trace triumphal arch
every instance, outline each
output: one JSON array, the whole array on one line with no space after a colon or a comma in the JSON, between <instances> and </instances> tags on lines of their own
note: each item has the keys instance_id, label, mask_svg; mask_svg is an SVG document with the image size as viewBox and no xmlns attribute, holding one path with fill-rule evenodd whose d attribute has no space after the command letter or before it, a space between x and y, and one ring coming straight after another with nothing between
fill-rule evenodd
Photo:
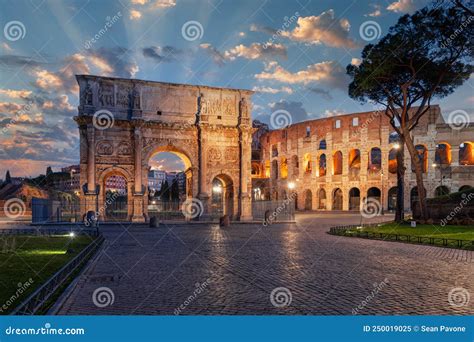
<instances>
[{"instance_id":1,"label":"triumphal arch","mask_svg":"<svg viewBox=\"0 0 474 342\"><path fill-rule=\"evenodd\" d=\"M251 220L251 152L252 128L250 114L252 92L248 90L232 89L93 76L89 75L76 75L80 90L80 102L76 119L80 132L80 159L81 211L84 215L88 211L100 212L108 205L105 195L105 182L111 175L118 175L126 180L127 208L126 221L143 222L149 219L148 209L148 162L153 155L163 151L175 153L184 161L186 178L186 201L194 201L203 208L199 215L192 215L196 219L205 219L210 210L213 180L218 179L224 184L225 213L234 219Z\"/></svg>"}]
</instances>

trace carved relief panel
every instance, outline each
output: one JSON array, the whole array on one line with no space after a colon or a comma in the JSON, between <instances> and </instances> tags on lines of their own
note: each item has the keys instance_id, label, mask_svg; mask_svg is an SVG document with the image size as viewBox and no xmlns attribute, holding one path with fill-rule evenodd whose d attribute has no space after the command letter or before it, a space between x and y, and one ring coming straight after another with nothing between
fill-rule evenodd
<instances>
[{"instance_id":1,"label":"carved relief panel","mask_svg":"<svg viewBox=\"0 0 474 342\"><path fill-rule=\"evenodd\" d=\"M98 94L99 100L99 104L104 107L113 107L114 105L114 87L113 83L105 82L101 82L99 86Z\"/></svg>"},{"instance_id":2,"label":"carved relief panel","mask_svg":"<svg viewBox=\"0 0 474 342\"><path fill-rule=\"evenodd\" d=\"M112 143L108 141L102 141L97 144L97 154L100 155L112 155L114 150L113 147Z\"/></svg>"}]
</instances>

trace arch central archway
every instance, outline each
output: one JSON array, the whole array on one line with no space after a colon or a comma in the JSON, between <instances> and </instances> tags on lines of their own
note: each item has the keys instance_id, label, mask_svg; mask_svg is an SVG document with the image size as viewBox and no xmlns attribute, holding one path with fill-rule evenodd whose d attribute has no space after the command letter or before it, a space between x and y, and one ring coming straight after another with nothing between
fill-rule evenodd
<instances>
[{"instance_id":1,"label":"arch central archway","mask_svg":"<svg viewBox=\"0 0 474 342\"><path fill-rule=\"evenodd\" d=\"M156 217L169 220L180 219L184 220L186 218L182 211L182 204L189 198L193 196L193 164L187 154L178 147L171 145L165 145L155 147L149 151L146 157L147 164L143 166L146 168L142 173L144 177L143 184L146 184L145 209L147 218Z\"/></svg>"},{"instance_id":2,"label":"arch central archway","mask_svg":"<svg viewBox=\"0 0 474 342\"><path fill-rule=\"evenodd\" d=\"M220 217L224 215L228 215L231 220L234 216L234 185L231 177L225 174L219 174L213 178L212 183L211 210L211 217Z\"/></svg>"}]
</instances>

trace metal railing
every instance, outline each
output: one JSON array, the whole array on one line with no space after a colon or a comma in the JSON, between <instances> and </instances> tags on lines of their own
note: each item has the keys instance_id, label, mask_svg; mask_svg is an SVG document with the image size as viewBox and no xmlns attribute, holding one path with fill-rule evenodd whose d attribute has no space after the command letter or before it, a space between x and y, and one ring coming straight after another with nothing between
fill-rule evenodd
<instances>
[{"instance_id":1,"label":"metal railing","mask_svg":"<svg viewBox=\"0 0 474 342\"><path fill-rule=\"evenodd\" d=\"M61 286L63 286L67 280L69 278L88 260L94 255L104 241L104 237L102 235L98 235L96 239L93 241L75 257L65 265L35 291L24 301L16 308L12 311L11 315L33 315L41 311Z\"/></svg>"},{"instance_id":2,"label":"metal railing","mask_svg":"<svg viewBox=\"0 0 474 342\"><path fill-rule=\"evenodd\" d=\"M269 214L275 213L274 218L275 222L280 221L293 221L295 218L295 204L294 199L289 198L285 200L265 201L252 201L252 215L255 220L262 220L266 219L266 213Z\"/></svg>"},{"instance_id":3,"label":"metal railing","mask_svg":"<svg viewBox=\"0 0 474 342\"><path fill-rule=\"evenodd\" d=\"M381 223L376 224L358 225L339 226L331 227L328 233L333 235L363 238L390 241L394 241L411 243L432 245L434 246L456 248L474 249L474 240L467 240L443 238L430 237L402 234L375 232L358 230L357 228L368 228L377 226Z\"/></svg>"},{"instance_id":4,"label":"metal railing","mask_svg":"<svg viewBox=\"0 0 474 342\"><path fill-rule=\"evenodd\" d=\"M49 236L56 235L65 234L73 232L77 234L82 234L92 236L98 236L98 231L94 228L89 228L73 229L65 227L49 228L42 227L35 229L36 228L0 229L0 235L36 235L40 236L42 235Z\"/></svg>"}]
</instances>

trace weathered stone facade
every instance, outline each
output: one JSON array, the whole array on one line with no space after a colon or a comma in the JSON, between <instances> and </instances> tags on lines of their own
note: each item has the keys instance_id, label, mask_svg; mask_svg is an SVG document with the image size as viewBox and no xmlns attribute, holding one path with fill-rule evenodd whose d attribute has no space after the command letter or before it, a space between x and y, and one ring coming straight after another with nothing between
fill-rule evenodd
<instances>
[{"instance_id":1,"label":"weathered stone facade","mask_svg":"<svg viewBox=\"0 0 474 342\"><path fill-rule=\"evenodd\" d=\"M147 182L148 162L153 155L165 151L174 153L184 160L187 183L187 199L195 198L201 201L204 209L203 218L209 211L212 182L217 178L225 185L227 213L235 219L246 220L251 219L251 180L250 176L252 131L250 113L252 91L245 90L165 83L84 75L77 75L80 91L79 115L75 118L80 130L81 204L82 213L99 210L105 206L105 180L112 175L121 175L127 182L128 210L128 220L139 222L147 220L148 195Z\"/></svg>"},{"instance_id":2,"label":"weathered stone facade","mask_svg":"<svg viewBox=\"0 0 474 342\"><path fill-rule=\"evenodd\" d=\"M382 203L385 210L394 208L397 182L395 141L390 139L394 131L384 113L375 111L337 116L298 123L283 129L269 131L260 138L261 147L260 160L252 160L252 174L255 191L262 192L265 199L282 199L292 191L297 191L297 205L298 209L319 210L358 210L367 197L375 197ZM425 170L424 185L429 198L445 191L454 192L463 187L474 186L474 122L461 129L454 129L443 120L439 106L432 106L419 123L418 127L413 131L415 143L422 153ZM416 196L416 183L415 174L411 169L410 155L405 149L405 209L410 209L411 202ZM287 188L290 182L295 184L295 190ZM262 189L255 189L258 183L263 184ZM461 153L463 160L458 159Z\"/></svg>"}]
</instances>

